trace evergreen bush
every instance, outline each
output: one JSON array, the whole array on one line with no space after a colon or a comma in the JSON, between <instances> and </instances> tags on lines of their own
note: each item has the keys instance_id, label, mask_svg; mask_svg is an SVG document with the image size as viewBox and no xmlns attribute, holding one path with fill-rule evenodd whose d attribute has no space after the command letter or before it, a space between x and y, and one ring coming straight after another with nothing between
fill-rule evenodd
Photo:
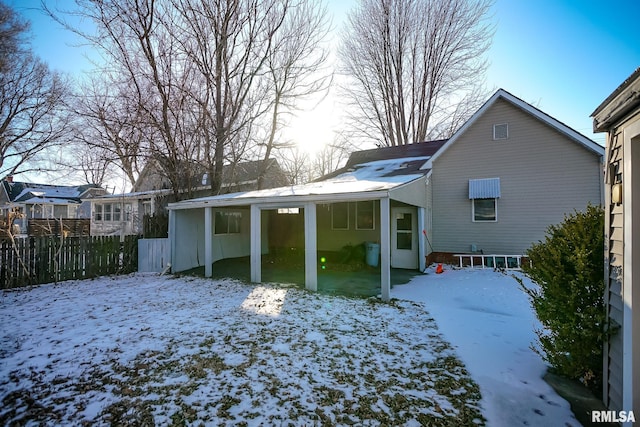
<instances>
[{"instance_id":1,"label":"evergreen bush","mask_svg":"<svg viewBox=\"0 0 640 427\"><path fill-rule=\"evenodd\" d=\"M528 250L527 255L531 263L524 266L525 273L540 286L527 287L520 281L522 287L531 299L533 307L544 328L536 330L539 346L531 346L560 375L579 380L595 392L599 392L602 386L603 348L607 324L604 300L604 216L602 208L589 205L585 211L566 215L563 223L548 227L545 241L535 244Z\"/></svg>"}]
</instances>

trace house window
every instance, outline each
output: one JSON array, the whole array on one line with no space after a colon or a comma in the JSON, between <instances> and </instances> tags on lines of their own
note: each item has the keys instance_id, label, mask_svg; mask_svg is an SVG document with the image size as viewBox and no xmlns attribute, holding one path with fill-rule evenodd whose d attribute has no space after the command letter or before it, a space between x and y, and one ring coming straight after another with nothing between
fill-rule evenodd
<instances>
[{"instance_id":1,"label":"house window","mask_svg":"<svg viewBox=\"0 0 640 427\"><path fill-rule=\"evenodd\" d=\"M474 179L469 180L469 198L472 202L472 222L497 222L497 199L501 197L501 188L500 177L496 178Z\"/></svg>"},{"instance_id":2,"label":"house window","mask_svg":"<svg viewBox=\"0 0 640 427\"><path fill-rule=\"evenodd\" d=\"M113 212L113 221L117 222L121 221L121 205L119 204L113 204L113 208L112 206Z\"/></svg>"},{"instance_id":3,"label":"house window","mask_svg":"<svg viewBox=\"0 0 640 427\"><path fill-rule=\"evenodd\" d=\"M114 222L119 222L125 220L129 220L131 212L131 204L129 203L124 205L125 210L123 213L123 205L120 203L104 203L100 204L94 204L94 212L94 221Z\"/></svg>"},{"instance_id":4,"label":"house window","mask_svg":"<svg viewBox=\"0 0 640 427\"><path fill-rule=\"evenodd\" d=\"M349 230L349 202L344 202L342 203L335 203L331 204L331 212L332 230Z\"/></svg>"},{"instance_id":5,"label":"house window","mask_svg":"<svg viewBox=\"0 0 640 427\"><path fill-rule=\"evenodd\" d=\"M215 218L214 233L218 235L219 234L236 234L240 233L240 225L242 217L242 212L235 212L217 211L215 214Z\"/></svg>"},{"instance_id":6,"label":"house window","mask_svg":"<svg viewBox=\"0 0 640 427\"><path fill-rule=\"evenodd\" d=\"M497 198L491 199L472 199L472 214L474 222L497 222Z\"/></svg>"},{"instance_id":7,"label":"house window","mask_svg":"<svg viewBox=\"0 0 640 427\"><path fill-rule=\"evenodd\" d=\"M375 220L374 201L360 201L356 203L356 230L371 230L375 229L374 224L375 224Z\"/></svg>"},{"instance_id":8,"label":"house window","mask_svg":"<svg viewBox=\"0 0 640 427\"><path fill-rule=\"evenodd\" d=\"M42 218L55 218L54 209L54 205L42 205Z\"/></svg>"},{"instance_id":9,"label":"house window","mask_svg":"<svg viewBox=\"0 0 640 427\"><path fill-rule=\"evenodd\" d=\"M103 207L103 220L106 221L112 221L112 205L110 204L105 204Z\"/></svg>"},{"instance_id":10,"label":"house window","mask_svg":"<svg viewBox=\"0 0 640 427\"><path fill-rule=\"evenodd\" d=\"M145 201L141 204L143 205L143 215L147 216L152 214L152 208L151 201Z\"/></svg>"},{"instance_id":11,"label":"house window","mask_svg":"<svg viewBox=\"0 0 640 427\"><path fill-rule=\"evenodd\" d=\"M95 204L94 207L94 220L97 221L102 221L103 217L103 205L101 204Z\"/></svg>"},{"instance_id":12,"label":"house window","mask_svg":"<svg viewBox=\"0 0 640 427\"><path fill-rule=\"evenodd\" d=\"M508 139L508 123L504 123L502 124L494 124L493 127L493 140L504 140Z\"/></svg>"},{"instance_id":13,"label":"house window","mask_svg":"<svg viewBox=\"0 0 640 427\"><path fill-rule=\"evenodd\" d=\"M53 209L53 218L68 218L68 206L66 205L52 205Z\"/></svg>"}]
</instances>

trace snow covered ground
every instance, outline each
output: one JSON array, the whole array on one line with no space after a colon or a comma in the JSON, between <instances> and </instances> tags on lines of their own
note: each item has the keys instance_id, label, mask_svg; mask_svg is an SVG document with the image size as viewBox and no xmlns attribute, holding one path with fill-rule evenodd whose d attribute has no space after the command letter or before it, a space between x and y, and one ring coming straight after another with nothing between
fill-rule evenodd
<instances>
[{"instance_id":1,"label":"snow covered ground","mask_svg":"<svg viewBox=\"0 0 640 427\"><path fill-rule=\"evenodd\" d=\"M434 274L433 268L424 276L419 276L408 284L393 288L392 297L422 302L427 310L435 320L444 337L453 345L475 381L479 384L482 396L483 413L489 426L579 426L567 401L560 397L542 378L546 371L545 362L529 347L536 340L534 329L541 327L527 298L511 274L518 274L527 286L534 286L530 280L520 273L498 273L490 269L474 269L454 270L445 268L443 274Z\"/></svg>"},{"instance_id":2,"label":"snow covered ground","mask_svg":"<svg viewBox=\"0 0 640 427\"><path fill-rule=\"evenodd\" d=\"M536 320L514 278L487 270L446 270L444 274L419 275L409 284L393 287L391 305L376 300L327 296L296 289L267 285L249 285L235 281L136 274L2 292L0 303L0 425L32 421L38 424L127 424L288 425L475 425L508 426L513 425L578 426L567 405L541 378L546 366L529 348Z\"/></svg>"}]
</instances>

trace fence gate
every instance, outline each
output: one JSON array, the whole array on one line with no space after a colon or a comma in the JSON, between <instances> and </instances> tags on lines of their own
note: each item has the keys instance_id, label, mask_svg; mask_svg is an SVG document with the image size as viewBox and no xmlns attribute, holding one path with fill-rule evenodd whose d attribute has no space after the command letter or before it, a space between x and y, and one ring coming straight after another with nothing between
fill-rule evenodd
<instances>
[{"instance_id":1,"label":"fence gate","mask_svg":"<svg viewBox=\"0 0 640 427\"><path fill-rule=\"evenodd\" d=\"M168 238L155 238L151 239L138 239L138 272L162 272L170 261L169 240Z\"/></svg>"}]
</instances>

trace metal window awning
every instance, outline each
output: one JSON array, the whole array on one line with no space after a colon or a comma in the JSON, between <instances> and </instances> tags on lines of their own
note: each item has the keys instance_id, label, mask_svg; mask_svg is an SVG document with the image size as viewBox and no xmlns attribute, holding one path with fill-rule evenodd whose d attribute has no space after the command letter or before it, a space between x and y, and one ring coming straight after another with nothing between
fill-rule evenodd
<instances>
[{"instance_id":1,"label":"metal window awning","mask_svg":"<svg viewBox=\"0 0 640 427\"><path fill-rule=\"evenodd\" d=\"M497 198L501 197L500 186L500 178L488 178L484 179L469 179L469 199L480 199Z\"/></svg>"}]
</instances>

